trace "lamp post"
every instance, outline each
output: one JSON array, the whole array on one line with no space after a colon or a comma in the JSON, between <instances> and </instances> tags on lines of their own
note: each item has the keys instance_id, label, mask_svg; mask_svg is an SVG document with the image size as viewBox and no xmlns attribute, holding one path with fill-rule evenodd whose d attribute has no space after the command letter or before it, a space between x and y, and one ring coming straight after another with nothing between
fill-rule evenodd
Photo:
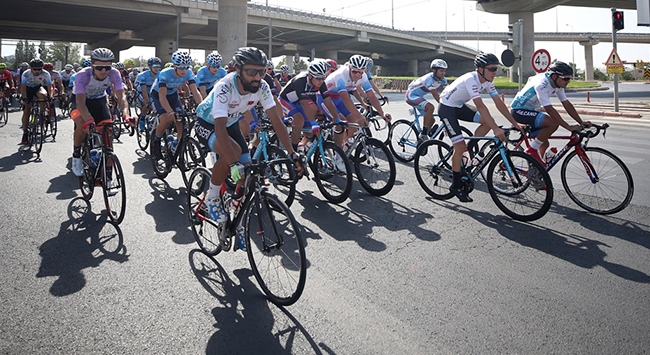
<instances>
[{"instance_id":1,"label":"lamp post","mask_svg":"<svg viewBox=\"0 0 650 355\"><path fill-rule=\"evenodd\" d=\"M269 36L268 43L268 59L271 60L272 56L272 20L270 14L270 10L268 2L268 0L266 0L266 7L268 16L268 38Z\"/></svg>"},{"instance_id":2,"label":"lamp post","mask_svg":"<svg viewBox=\"0 0 650 355\"><path fill-rule=\"evenodd\" d=\"M568 24L566 24L567 27L571 27L572 37L571 35L572 53L572 57L573 71L572 80L575 80L575 73L577 69L577 67L575 63L574 50L574 29L572 25Z\"/></svg>"},{"instance_id":3,"label":"lamp post","mask_svg":"<svg viewBox=\"0 0 650 355\"><path fill-rule=\"evenodd\" d=\"M180 45L179 40L180 17L180 13L179 13L178 9L172 1L168 0L161 0L164 2L168 3L173 6L174 9L177 15L176 26L176 44L177 46L176 51Z\"/></svg>"}]
</instances>

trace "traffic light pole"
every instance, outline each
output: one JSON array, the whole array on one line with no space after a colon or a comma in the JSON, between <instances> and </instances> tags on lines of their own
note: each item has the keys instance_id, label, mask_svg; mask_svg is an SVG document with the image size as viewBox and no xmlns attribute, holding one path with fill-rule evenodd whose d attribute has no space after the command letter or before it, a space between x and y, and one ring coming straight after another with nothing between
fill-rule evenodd
<instances>
[{"instance_id":1,"label":"traffic light pole","mask_svg":"<svg viewBox=\"0 0 650 355\"><path fill-rule=\"evenodd\" d=\"M614 110L615 112L619 112L619 103L618 80L618 74L614 73L614 80L613 84L614 88ZM614 23L612 20L612 39L613 47L616 51L617 47L617 30L614 25ZM612 17L617 8L611 8L612 15Z\"/></svg>"}]
</instances>

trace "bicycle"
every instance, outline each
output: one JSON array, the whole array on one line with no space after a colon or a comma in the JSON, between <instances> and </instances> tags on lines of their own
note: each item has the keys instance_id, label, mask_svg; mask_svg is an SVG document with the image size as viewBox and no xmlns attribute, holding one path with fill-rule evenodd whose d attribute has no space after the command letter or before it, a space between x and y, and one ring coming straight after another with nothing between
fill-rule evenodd
<instances>
[{"instance_id":1,"label":"bicycle","mask_svg":"<svg viewBox=\"0 0 650 355\"><path fill-rule=\"evenodd\" d=\"M405 119L400 119L391 124L389 134L388 145L394 156L398 160L405 163L413 160L416 152L420 143L419 136L422 131L422 127L419 120L423 117L418 111L411 108L408 113L415 117L412 121ZM446 132L443 125L434 124L429 131L429 137L442 141L446 137ZM460 126L462 133L468 137L473 136L473 132L463 126ZM439 117L435 113L433 117Z\"/></svg>"},{"instance_id":2,"label":"bicycle","mask_svg":"<svg viewBox=\"0 0 650 355\"><path fill-rule=\"evenodd\" d=\"M42 150L42 146L45 140L46 134L45 122L49 120L49 113L46 105L45 111L41 112L40 105L42 103L49 103L48 99L37 99L32 101L32 103L27 130L28 136L29 147L34 149L34 151L38 156Z\"/></svg>"},{"instance_id":3,"label":"bicycle","mask_svg":"<svg viewBox=\"0 0 650 355\"><path fill-rule=\"evenodd\" d=\"M205 166L205 156L198 141L194 138L190 136L188 118L195 115L188 113L175 113L176 122L180 122L183 127L183 132L179 138L175 131L175 124L170 124L167 128L164 135L160 141L160 145L161 159L156 159L153 153L155 133L155 125L151 131L150 141L152 142L150 148L151 159L154 171L157 177L162 180L166 178L171 171L174 165L178 167L181 173L185 185L188 186L187 173L196 168Z\"/></svg>"},{"instance_id":4,"label":"bicycle","mask_svg":"<svg viewBox=\"0 0 650 355\"><path fill-rule=\"evenodd\" d=\"M0 124L1 126L5 126L8 122L8 118L10 102L10 99L4 95L4 90L0 89Z\"/></svg>"},{"instance_id":5,"label":"bicycle","mask_svg":"<svg viewBox=\"0 0 650 355\"><path fill-rule=\"evenodd\" d=\"M560 176L564 189L569 197L580 207L590 212L604 215L616 213L628 206L633 196L634 190L633 179L629 170L620 158L609 151L602 148L587 146L590 139L597 136L602 131L603 139L609 126L607 123L600 125L594 124L590 127L583 127L583 131L572 132L570 136L551 136L550 139L564 139L569 141L546 165L546 170L550 171L563 157L567 156L560 169ZM527 136L519 142L512 142L515 149L523 149L522 140L529 149L531 136Z\"/></svg>"},{"instance_id":6,"label":"bicycle","mask_svg":"<svg viewBox=\"0 0 650 355\"><path fill-rule=\"evenodd\" d=\"M387 145L389 144L389 134L392 124L380 117L378 112L371 106L369 110L365 108L362 104L355 104L355 106L366 119L368 128L366 132L368 137L375 138ZM379 97L378 99L382 107L390 101L387 97ZM365 102L369 105L368 101Z\"/></svg>"},{"instance_id":7,"label":"bicycle","mask_svg":"<svg viewBox=\"0 0 650 355\"><path fill-rule=\"evenodd\" d=\"M147 105L149 109L148 113L145 116L139 115L135 127L135 132L139 147L145 152L148 147L152 132L159 123L158 117L150 101ZM144 122L144 130L141 128Z\"/></svg>"},{"instance_id":8,"label":"bicycle","mask_svg":"<svg viewBox=\"0 0 650 355\"><path fill-rule=\"evenodd\" d=\"M122 110L115 95L111 95L109 99L109 111L111 115L113 122L117 123L114 128L113 133L114 139L119 140L122 133L122 129L125 129L131 136L134 128L130 121L125 121L123 115Z\"/></svg>"},{"instance_id":9,"label":"bicycle","mask_svg":"<svg viewBox=\"0 0 650 355\"><path fill-rule=\"evenodd\" d=\"M304 289L306 278L306 265L305 247L297 221L286 204L273 194L269 193L265 184L268 169L274 170L273 165L293 164L290 159L276 159L271 161L259 161L245 167L244 182L245 190L239 207L233 209L231 201L233 191L226 188L226 184L222 184L222 200L227 212L228 218L226 222L220 223L210 219L206 201L211 177L210 171L202 167L196 169L190 176L187 198L187 214L195 240L202 250L211 255L216 255L223 251L229 251L233 245L233 236L243 233L247 246L246 250L249 262L258 283L271 302L284 306L291 305L298 300ZM233 250L237 250L237 242L235 246Z\"/></svg>"},{"instance_id":10,"label":"bicycle","mask_svg":"<svg viewBox=\"0 0 650 355\"><path fill-rule=\"evenodd\" d=\"M516 220L523 221L532 221L540 218L546 214L550 208L553 198L553 189L551 180L547 172L541 163L531 156L516 150L508 150L505 143L493 136L474 137L465 137L466 140L488 140L489 144L485 144L489 149L482 159L476 161L476 166L469 163L477 156L470 156L471 161L463 162L461 169L463 188L467 194L474 190L474 182L487 166L486 184L491 197L499 209L507 215ZM414 164L416 177L420 185L425 192L434 198L444 200L452 198L454 194L450 190L453 180L452 163L453 147L439 140L429 140L421 144L416 152ZM508 128L504 130L507 138L514 128Z\"/></svg>"},{"instance_id":11,"label":"bicycle","mask_svg":"<svg viewBox=\"0 0 650 355\"><path fill-rule=\"evenodd\" d=\"M79 180L80 188L84 199L90 201L94 193L94 186L102 186L106 210L110 219L116 224L122 223L125 214L126 204L126 189L123 170L117 156L113 151L112 147L107 146L106 142L112 140L111 128L117 123L111 122L101 123L103 130L101 133L96 130L97 126L92 122L89 126L90 130L83 142L81 148L81 157L83 165L83 173Z\"/></svg>"}]
</instances>

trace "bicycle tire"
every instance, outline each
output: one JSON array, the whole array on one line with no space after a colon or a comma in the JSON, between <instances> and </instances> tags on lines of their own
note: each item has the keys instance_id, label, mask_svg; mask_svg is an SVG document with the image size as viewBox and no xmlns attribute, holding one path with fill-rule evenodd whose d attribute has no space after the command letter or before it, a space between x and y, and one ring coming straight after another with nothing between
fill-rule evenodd
<instances>
[{"instance_id":1,"label":"bicycle tire","mask_svg":"<svg viewBox=\"0 0 650 355\"><path fill-rule=\"evenodd\" d=\"M436 140L428 140L419 147L415 155L414 162L415 175L420 186L427 194L436 199L445 200L452 198L454 195L449 189L453 182L453 174L451 166L452 152L452 148L444 142Z\"/></svg>"},{"instance_id":2,"label":"bicycle tire","mask_svg":"<svg viewBox=\"0 0 650 355\"><path fill-rule=\"evenodd\" d=\"M353 160L357 179L363 188L369 193L374 196L382 196L391 191L395 183L396 175L396 168L394 158L389 149L384 143L377 139L373 138L365 138L365 147L363 143L358 145L355 151Z\"/></svg>"},{"instance_id":3,"label":"bicycle tire","mask_svg":"<svg viewBox=\"0 0 650 355\"><path fill-rule=\"evenodd\" d=\"M563 186L569 197L580 207L590 212L604 215L616 213L628 206L634 194L634 185L632 175L622 160L608 150L596 147L588 147L584 149L590 163L584 163L575 150L567 155L562 165L560 174ZM585 166L593 167L598 178L597 182L593 183L586 174Z\"/></svg>"},{"instance_id":4,"label":"bicycle tire","mask_svg":"<svg viewBox=\"0 0 650 355\"><path fill-rule=\"evenodd\" d=\"M112 165L112 176L110 177L114 184L111 190L115 194L110 194L107 186L108 182L106 179L102 184L103 194L108 217L116 224L120 224L124 219L126 207L126 186L122 167L117 156L111 153L106 158L104 169ZM106 176L107 180L109 177Z\"/></svg>"},{"instance_id":5,"label":"bicycle tire","mask_svg":"<svg viewBox=\"0 0 650 355\"><path fill-rule=\"evenodd\" d=\"M211 220L207 205L207 195L209 190L211 175L210 171L202 166L193 171L188 180L188 187L186 201L186 211L194 238L201 250L210 255L216 255L222 251L219 236L226 223L221 223Z\"/></svg>"},{"instance_id":6,"label":"bicycle tire","mask_svg":"<svg viewBox=\"0 0 650 355\"><path fill-rule=\"evenodd\" d=\"M112 115L114 125L112 126L112 130L113 138L118 141L121 136L122 132L123 122L121 110L114 108L112 108L113 112L111 113Z\"/></svg>"},{"instance_id":7,"label":"bicycle tire","mask_svg":"<svg viewBox=\"0 0 650 355\"><path fill-rule=\"evenodd\" d=\"M184 182L187 188L188 186L188 181L187 177L188 173L199 167L205 167L205 158L204 153L198 141L192 137L186 136L183 143L183 149L178 158L178 165Z\"/></svg>"},{"instance_id":8,"label":"bicycle tire","mask_svg":"<svg viewBox=\"0 0 650 355\"><path fill-rule=\"evenodd\" d=\"M296 175L291 160L285 151L274 145L269 144L266 148L267 152L266 160L270 161L278 159L287 159L286 163L270 165L268 170L267 168L266 177L272 183L269 187L269 192L274 194L288 206L291 206L295 198L296 188Z\"/></svg>"},{"instance_id":9,"label":"bicycle tire","mask_svg":"<svg viewBox=\"0 0 650 355\"><path fill-rule=\"evenodd\" d=\"M150 139L150 134L147 128L146 120L148 119L148 116L144 117L140 117L136 125L136 138L138 142L138 145L142 151L146 151L148 147ZM140 120L145 120L145 130L141 130L140 127Z\"/></svg>"},{"instance_id":10,"label":"bicycle tire","mask_svg":"<svg viewBox=\"0 0 650 355\"><path fill-rule=\"evenodd\" d=\"M287 306L293 304L301 297L306 281L306 271L307 267L305 247L298 223L288 207L274 195L264 192L260 192L259 199L255 198L248 201L245 219L245 228L247 247L247 254L252 271L261 289L272 303L282 306Z\"/></svg>"},{"instance_id":11,"label":"bicycle tire","mask_svg":"<svg viewBox=\"0 0 650 355\"><path fill-rule=\"evenodd\" d=\"M329 201L333 203L340 203L344 201L349 197L352 187L352 166L343 149L334 142L327 141L323 141L323 146L324 158L318 148L313 155L309 165L314 175L314 179L321 194ZM343 172L336 167L335 160L337 157L341 158L347 171Z\"/></svg>"},{"instance_id":12,"label":"bicycle tire","mask_svg":"<svg viewBox=\"0 0 650 355\"><path fill-rule=\"evenodd\" d=\"M418 140L419 132L412 122L405 119L401 119L391 124L388 140L389 142L389 147L394 156L398 161L406 163L412 161L415 157L418 145Z\"/></svg>"},{"instance_id":13,"label":"bicycle tire","mask_svg":"<svg viewBox=\"0 0 650 355\"><path fill-rule=\"evenodd\" d=\"M38 155L40 155L45 137L44 128L42 122L38 119L36 119L35 123L32 125L30 135L30 145L34 148L34 152Z\"/></svg>"},{"instance_id":14,"label":"bicycle tire","mask_svg":"<svg viewBox=\"0 0 650 355\"><path fill-rule=\"evenodd\" d=\"M84 143L81 149L81 156L83 167L83 171L82 176L79 177L79 183L81 192L83 197L86 201L90 201L94 193L94 189L95 185L94 181L95 169L91 167L90 149L89 145Z\"/></svg>"},{"instance_id":15,"label":"bicycle tire","mask_svg":"<svg viewBox=\"0 0 650 355\"><path fill-rule=\"evenodd\" d=\"M490 162L488 166L486 183L492 199L500 210L512 218L519 221L531 221L539 219L547 213L551 206L553 199L553 189L550 177L542 164L530 155L519 151L506 151L506 155L515 175L515 182L503 174L503 159L500 154L494 157Z\"/></svg>"},{"instance_id":16,"label":"bicycle tire","mask_svg":"<svg viewBox=\"0 0 650 355\"><path fill-rule=\"evenodd\" d=\"M167 177L171 170L171 160L168 156L169 151L167 141L164 137L159 140L161 155L162 155L161 159L157 159L153 154L153 150L155 130L152 130L150 138L151 145L150 146L150 155L153 169L155 174L159 179L163 180Z\"/></svg>"},{"instance_id":17,"label":"bicycle tire","mask_svg":"<svg viewBox=\"0 0 650 355\"><path fill-rule=\"evenodd\" d=\"M52 117L50 123L50 129L51 135L53 142L56 138L56 137L58 130L58 124L57 119L56 117Z\"/></svg>"},{"instance_id":18,"label":"bicycle tire","mask_svg":"<svg viewBox=\"0 0 650 355\"><path fill-rule=\"evenodd\" d=\"M0 122L2 126L5 126L8 122L8 107L4 106L1 111L0 116Z\"/></svg>"}]
</instances>

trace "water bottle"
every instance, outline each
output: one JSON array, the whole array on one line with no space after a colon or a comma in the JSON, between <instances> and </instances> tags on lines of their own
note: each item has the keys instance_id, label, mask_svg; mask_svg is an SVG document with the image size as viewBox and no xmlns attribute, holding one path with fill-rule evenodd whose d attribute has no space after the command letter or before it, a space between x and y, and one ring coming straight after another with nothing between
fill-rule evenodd
<instances>
[{"instance_id":1,"label":"water bottle","mask_svg":"<svg viewBox=\"0 0 650 355\"><path fill-rule=\"evenodd\" d=\"M231 200L232 210L234 214L236 214L241 203L243 196L244 192L243 190L243 186L240 186L240 184L236 184L235 190L232 196L231 195Z\"/></svg>"},{"instance_id":2,"label":"water bottle","mask_svg":"<svg viewBox=\"0 0 650 355\"><path fill-rule=\"evenodd\" d=\"M551 163L555 157L557 153L557 147L552 147L548 149L547 149L544 155L544 160L547 165Z\"/></svg>"},{"instance_id":3,"label":"water bottle","mask_svg":"<svg viewBox=\"0 0 650 355\"><path fill-rule=\"evenodd\" d=\"M433 138L434 133L438 130L438 124L434 124L428 132L428 136L432 138Z\"/></svg>"},{"instance_id":4,"label":"water bottle","mask_svg":"<svg viewBox=\"0 0 650 355\"><path fill-rule=\"evenodd\" d=\"M245 230L245 228L241 225L236 228L237 240L237 248L243 251L246 251Z\"/></svg>"},{"instance_id":5,"label":"water bottle","mask_svg":"<svg viewBox=\"0 0 650 355\"><path fill-rule=\"evenodd\" d=\"M347 153L350 148L351 148L355 141L353 137L349 138L348 139L345 143L343 148L344 152L346 152Z\"/></svg>"},{"instance_id":6,"label":"water bottle","mask_svg":"<svg viewBox=\"0 0 650 355\"><path fill-rule=\"evenodd\" d=\"M94 170L98 166L101 158L101 150L97 149L93 149L90 151L91 161L91 166Z\"/></svg>"},{"instance_id":7,"label":"water bottle","mask_svg":"<svg viewBox=\"0 0 650 355\"><path fill-rule=\"evenodd\" d=\"M168 147L169 151L173 153L174 152L176 147L177 141L175 140L173 135L168 135L167 138Z\"/></svg>"},{"instance_id":8,"label":"water bottle","mask_svg":"<svg viewBox=\"0 0 650 355\"><path fill-rule=\"evenodd\" d=\"M484 153L482 152L478 152L475 156L472 161L472 165L475 166L479 165L481 161L482 161L484 157Z\"/></svg>"},{"instance_id":9,"label":"water bottle","mask_svg":"<svg viewBox=\"0 0 650 355\"><path fill-rule=\"evenodd\" d=\"M463 153L462 158L462 162L463 166L467 167L470 166L471 161L469 152L467 151L469 150L465 150Z\"/></svg>"}]
</instances>

